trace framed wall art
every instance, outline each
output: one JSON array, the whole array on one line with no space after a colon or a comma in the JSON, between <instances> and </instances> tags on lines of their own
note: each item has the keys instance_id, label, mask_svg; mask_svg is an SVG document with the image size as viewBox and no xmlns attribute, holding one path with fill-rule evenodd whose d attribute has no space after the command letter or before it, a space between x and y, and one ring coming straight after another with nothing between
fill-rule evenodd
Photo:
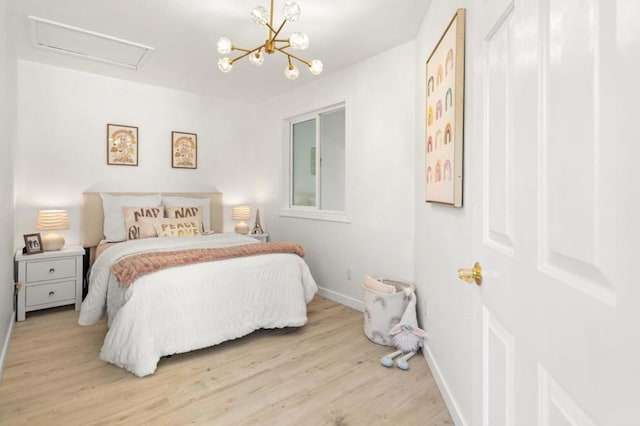
<instances>
[{"instance_id":1,"label":"framed wall art","mask_svg":"<svg viewBox=\"0 0 640 426\"><path fill-rule=\"evenodd\" d=\"M439 203L462 208L463 157L464 115L464 70L465 48L465 9L458 9L427 61L426 66L427 91L426 98L426 129L425 152L426 161L425 170L425 201Z\"/></svg>"},{"instance_id":2,"label":"framed wall art","mask_svg":"<svg viewBox=\"0 0 640 426\"><path fill-rule=\"evenodd\" d=\"M107 124L107 165L117 165L138 166L138 127L114 124Z\"/></svg>"},{"instance_id":3,"label":"framed wall art","mask_svg":"<svg viewBox=\"0 0 640 426\"><path fill-rule=\"evenodd\" d=\"M172 158L172 167L175 168L197 169L197 134L191 133L172 131L172 146L171 150Z\"/></svg>"}]
</instances>

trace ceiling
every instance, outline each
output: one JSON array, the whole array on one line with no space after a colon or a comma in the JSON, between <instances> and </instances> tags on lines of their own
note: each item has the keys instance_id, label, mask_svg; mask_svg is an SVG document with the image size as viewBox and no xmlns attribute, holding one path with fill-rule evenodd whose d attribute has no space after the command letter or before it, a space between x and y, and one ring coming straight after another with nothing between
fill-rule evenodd
<instances>
[{"instance_id":1,"label":"ceiling","mask_svg":"<svg viewBox=\"0 0 640 426\"><path fill-rule=\"evenodd\" d=\"M286 56L280 54L268 55L262 68L253 67L246 59L237 62L229 74L218 71L216 43L221 36L229 37L235 45L247 48L258 47L267 37L267 29L253 23L249 14L255 6L261 5L268 9L270 0L9 0L10 24L18 58L144 83L204 94L253 102L269 97L338 71L352 64L414 39L431 0L296 0L303 12L297 22L286 24L282 32L283 39L295 31L305 32L311 40L309 49L294 52L306 60L321 59L324 65L323 75L313 77L304 66L300 67L300 76L295 82L285 79ZM138 70L39 49L32 43L28 16L38 17L152 47L153 51ZM275 0L274 25L280 25L284 0Z\"/></svg>"}]
</instances>

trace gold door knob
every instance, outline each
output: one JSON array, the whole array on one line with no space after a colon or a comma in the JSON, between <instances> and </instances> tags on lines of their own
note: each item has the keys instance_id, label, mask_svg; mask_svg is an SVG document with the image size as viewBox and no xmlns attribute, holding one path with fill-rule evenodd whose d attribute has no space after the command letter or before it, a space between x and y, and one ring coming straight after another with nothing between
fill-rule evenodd
<instances>
[{"instance_id":1,"label":"gold door knob","mask_svg":"<svg viewBox=\"0 0 640 426\"><path fill-rule=\"evenodd\" d=\"M479 287L482 283L482 269L480 264L477 261L472 269L468 269L464 268L458 269L458 274L459 278L469 283L475 282Z\"/></svg>"}]
</instances>

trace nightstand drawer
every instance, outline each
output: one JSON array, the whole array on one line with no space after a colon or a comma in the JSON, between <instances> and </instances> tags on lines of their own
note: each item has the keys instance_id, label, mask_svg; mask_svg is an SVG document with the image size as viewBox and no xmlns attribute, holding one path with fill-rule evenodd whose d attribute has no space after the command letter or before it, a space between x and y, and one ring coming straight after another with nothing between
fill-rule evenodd
<instances>
[{"instance_id":1,"label":"nightstand drawer","mask_svg":"<svg viewBox=\"0 0 640 426\"><path fill-rule=\"evenodd\" d=\"M68 259L51 260L35 262L28 262L26 266L26 282L29 283L75 277L76 273L76 258L66 258Z\"/></svg>"},{"instance_id":2,"label":"nightstand drawer","mask_svg":"<svg viewBox=\"0 0 640 426\"><path fill-rule=\"evenodd\" d=\"M52 303L74 299L76 296L76 283L73 279L72 281L68 281L51 284L36 285L30 286L26 288L26 307Z\"/></svg>"}]
</instances>

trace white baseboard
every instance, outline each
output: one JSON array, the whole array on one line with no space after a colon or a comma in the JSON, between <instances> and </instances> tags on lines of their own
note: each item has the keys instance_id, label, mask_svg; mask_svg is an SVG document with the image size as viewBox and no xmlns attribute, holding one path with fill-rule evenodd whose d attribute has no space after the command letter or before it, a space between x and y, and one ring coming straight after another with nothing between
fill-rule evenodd
<instances>
[{"instance_id":1,"label":"white baseboard","mask_svg":"<svg viewBox=\"0 0 640 426\"><path fill-rule=\"evenodd\" d=\"M11 314L11 318L8 329L6 332L6 336L1 349L0 354L0 384L3 376L4 369L8 355L10 342L13 331L15 324L15 316L16 318L15 311Z\"/></svg>"},{"instance_id":2,"label":"white baseboard","mask_svg":"<svg viewBox=\"0 0 640 426\"><path fill-rule=\"evenodd\" d=\"M434 378L445 403L455 425L466 426L467 424L462 416L458 406L451 394L445 379L444 379L436 362L426 342L425 345L422 349L424 356Z\"/></svg>"},{"instance_id":3,"label":"white baseboard","mask_svg":"<svg viewBox=\"0 0 640 426\"><path fill-rule=\"evenodd\" d=\"M363 312L364 312L364 305L362 300L355 299L351 297L342 294L322 287L318 287L318 294L326 298L341 304Z\"/></svg>"}]
</instances>

